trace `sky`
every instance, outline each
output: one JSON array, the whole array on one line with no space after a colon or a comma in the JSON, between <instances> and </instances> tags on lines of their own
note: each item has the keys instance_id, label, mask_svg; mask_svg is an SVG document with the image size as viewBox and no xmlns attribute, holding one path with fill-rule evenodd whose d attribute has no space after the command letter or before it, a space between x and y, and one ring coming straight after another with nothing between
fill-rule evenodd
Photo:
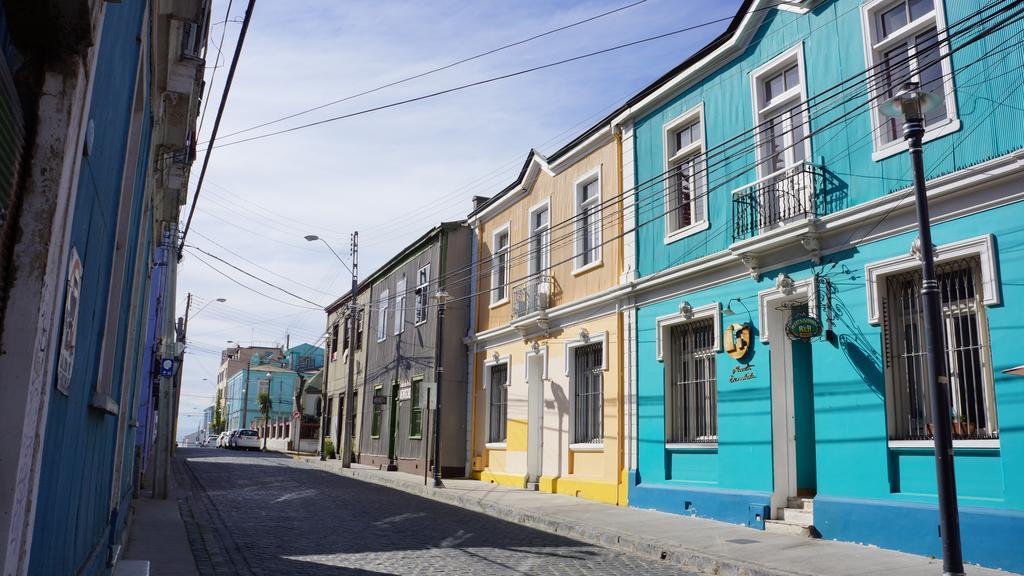
<instances>
[{"instance_id":1,"label":"sky","mask_svg":"<svg viewBox=\"0 0 1024 576\"><path fill-rule=\"evenodd\" d=\"M643 88L701 48L725 29L725 22L559 66L408 104L234 145L233 141L408 99L734 15L739 0L648 0L601 18L423 77L242 134L233 133L411 76L634 3L639 0L569 2L345 1L302 1L263 0L256 5L210 161L179 271L177 315L184 316L188 294L192 294L178 427L179 438L200 428L203 408L213 404L220 353L231 341L247 345L321 344L327 320L322 308L348 290L351 275L323 243L304 240L309 233L322 237L348 263L350 233L359 230L359 274L364 277L438 222L466 218L474 195L492 196L513 181L532 147L547 155L580 134ZM214 0L207 58L205 112L200 131L199 157L192 168L187 216L218 107L247 1ZM211 254L302 298L297 298L235 270Z\"/></svg>"}]
</instances>

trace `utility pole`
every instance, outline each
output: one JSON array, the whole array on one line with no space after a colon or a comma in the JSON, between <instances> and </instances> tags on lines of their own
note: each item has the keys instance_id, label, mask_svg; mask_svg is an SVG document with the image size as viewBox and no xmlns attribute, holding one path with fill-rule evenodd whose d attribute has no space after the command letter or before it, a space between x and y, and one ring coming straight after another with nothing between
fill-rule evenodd
<instances>
[{"instance_id":1,"label":"utility pole","mask_svg":"<svg viewBox=\"0 0 1024 576\"><path fill-rule=\"evenodd\" d=\"M914 175L914 189L919 233L920 255L922 262L922 281L921 294L926 353L926 379L930 392L930 402L937 480L937 491L944 576L960 576L964 575L957 499L950 415L949 378L945 364L945 347L941 330L941 305L938 281L935 273L929 211L923 163L924 114L939 103L938 97L920 90L917 83L910 82L905 84L897 95L882 105L882 111L891 117L902 117L904 138L907 142Z\"/></svg>"},{"instance_id":2,"label":"utility pole","mask_svg":"<svg viewBox=\"0 0 1024 576\"><path fill-rule=\"evenodd\" d=\"M162 316L160 360L162 365L170 359L172 368L170 373L161 366L157 403L157 426L155 446L153 496L159 499L167 499L173 429L173 393L176 371L178 367L173 364L177 355L175 335L175 317L174 313L176 278L176 266L174 262L174 243L177 233L176 223L167 222L163 241L164 271L164 284L161 297Z\"/></svg>"},{"instance_id":3,"label":"utility pole","mask_svg":"<svg viewBox=\"0 0 1024 576\"><path fill-rule=\"evenodd\" d=\"M387 471L397 471L397 450L396 441L398 398L398 392L400 376L401 356L401 330L396 336L395 359L395 374L390 396L389 413L389 451L388 449L389 462L386 468Z\"/></svg>"},{"instance_id":4,"label":"utility pole","mask_svg":"<svg viewBox=\"0 0 1024 576\"><path fill-rule=\"evenodd\" d=\"M351 249L352 273L350 293L348 326L349 324L349 333L348 377L343 408L343 429L342 468L350 468L353 458L352 438L354 431L355 408L353 404L354 400L356 344L358 307L357 301L358 242L358 231L352 233Z\"/></svg>"},{"instance_id":5,"label":"utility pole","mask_svg":"<svg viewBox=\"0 0 1024 576\"><path fill-rule=\"evenodd\" d=\"M441 472L440 434L442 398L441 394L443 373L443 348L444 322L446 307L446 300L448 295L440 286L434 298L438 301L437 322L435 344L435 385L436 389L433 434L433 451L434 455L433 474L433 481L434 487L443 487Z\"/></svg>"},{"instance_id":6,"label":"utility pole","mask_svg":"<svg viewBox=\"0 0 1024 576\"><path fill-rule=\"evenodd\" d=\"M187 343L187 331L193 297L190 291L187 295L187 303L178 339L181 345L181 352L177 357L177 368L174 380L174 387L172 391L174 402L174 406L171 437L172 441L170 445L171 451L172 455L176 448L176 439L178 415L180 407L180 396L181 384L183 377L183 363L185 351L184 347Z\"/></svg>"}]
</instances>

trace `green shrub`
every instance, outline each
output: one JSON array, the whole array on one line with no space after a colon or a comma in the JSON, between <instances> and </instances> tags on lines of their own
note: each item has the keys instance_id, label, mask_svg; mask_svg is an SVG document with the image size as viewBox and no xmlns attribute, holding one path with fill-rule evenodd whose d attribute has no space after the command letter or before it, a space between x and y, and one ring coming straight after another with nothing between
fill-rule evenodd
<instances>
[{"instance_id":1,"label":"green shrub","mask_svg":"<svg viewBox=\"0 0 1024 576\"><path fill-rule=\"evenodd\" d=\"M324 440L324 451L326 458L333 459L336 455L336 451L330 436Z\"/></svg>"}]
</instances>

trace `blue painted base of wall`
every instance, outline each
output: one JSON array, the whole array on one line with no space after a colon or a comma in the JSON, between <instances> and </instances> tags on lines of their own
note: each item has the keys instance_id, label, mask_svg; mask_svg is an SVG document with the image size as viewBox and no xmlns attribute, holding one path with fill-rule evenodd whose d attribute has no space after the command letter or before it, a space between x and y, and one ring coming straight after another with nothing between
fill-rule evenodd
<instances>
[{"instance_id":1,"label":"blue painted base of wall","mask_svg":"<svg viewBox=\"0 0 1024 576\"><path fill-rule=\"evenodd\" d=\"M814 499L814 523L823 538L857 542L917 554L941 557L941 543L938 532L938 513L936 505L912 503L898 503L870 500L836 498L819 496ZM1024 553L1021 546L1024 541L1024 512L1016 511L960 507L961 539L965 561L989 567L1024 573Z\"/></svg>"},{"instance_id":2,"label":"blue painted base of wall","mask_svg":"<svg viewBox=\"0 0 1024 576\"><path fill-rule=\"evenodd\" d=\"M763 529L770 502L770 494L766 492L729 490L658 484L634 484L632 472L629 496L629 507L651 509L664 512L705 518Z\"/></svg>"}]
</instances>

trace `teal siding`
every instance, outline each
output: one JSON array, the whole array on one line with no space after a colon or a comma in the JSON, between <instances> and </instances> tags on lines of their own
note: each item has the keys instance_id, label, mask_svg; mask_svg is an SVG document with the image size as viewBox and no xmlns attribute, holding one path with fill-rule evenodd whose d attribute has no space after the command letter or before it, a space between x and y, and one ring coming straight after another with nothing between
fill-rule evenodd
<instances>
[{"instance_id":1,"label":"teal siding","mask_svg":"<svg viewBox=\"0 0 1024 576\"><path fill-rule=\"evenodd\" d=\"M769 10L760 29L746 51L635 122L635 156L637 184L637 269L641 277L725 249L732 241L732 190L757 180L750 132L754 126L750 78L751 71L802 41L808 96L821 94L850 77L859 75L849 90L812 110L811 159L826 168L829 183L827 213L872 200L910 184L910 168L905 153L879 161L872 160L871 122L864 90L865 59L859 2L852 0L827 2L805 15ZM963 127L957 132L937 139L925 146L925 163L929 177L950 173L1020 148L1024 143L1021 132L999 129L1018 122L1024 109L1024 91L1019 90L1024 56L1018 45L1024 24L1018 22L953 54L958 117ZM683 112L703 102L707 148L730 151L708 161L709 229L665 246L664 235L661 176L665 169L662 127ZM960 21L986 4L979 0L946 1L946 24ZM850 110L855 112L839 123L833 122Z\"/></svg>"},{"instance_id":2,"label":"teal siding","mask_svg":"<svg viewBox=\"0 0 1024 576\"><path fill-rule=\"evenodd\" d=\"M934 457L930 450L889 448L887 431L885 366L881 327L868 324L864 265L906 254L916 231L832 253L822 267L807 261L764 271L761 282L747 277L684 294L693 307L740 298L745 306L731 302L736 315L723 318L723 323L746 322L759 334L758 291L768 289L781 271L800 281L826 269L838 292L834 295L835 339L795 345L788 341L755 342L750 361L754 378L730 382L730 373L739 363L723 353L717 355L719 446L700 450L668 449L665 444L665 372L654 351L656 318L678 312L682 297L644 304L637 309L637 468L631 472L629 505L761 526L752 516L768 509L773 488L771 358L778 346L793 346L793 388L796 419L797 486L815 493L815 525L825 537L874 544L921 554L938 555ZM910 185L911 170L905 152L875 161L863 71L866 66L859 1L833 0L806 14L769 10L744 52L634 121L637 216L636 263L641 278L726 250L733 241L732 191L755 181L751 71L802 42L807 92L812 97L859 73L848 92L812 109L811 160L824 168L822 215L853 208ZM1018 571L1024 570L1018 547L1024 528L1024 399L1019 378L1002 374L1001 370L1024 363L1017 343L1023 336L1021 304L1024 293L1024 270L1020 258L1024 236L1024 206L1018 203L935 225L934 242L939 245L990 233L996 237L1002 305L986 307L1000 436L997 449L956 449L956 468L966 560ZM1017 128L1024 120L1024 49L1024 25L1018 22L952 54L958 130L925 143L925 167L929 178L948 174L1021 149L1024 136ZM706 148L727 151L722 158L711 157L708 175L709 229L665 245L663 216L664 124L703 103ZM960 21L987 3L981 0L945 1L946 25Z\"/></svg>"}]
</instances>

